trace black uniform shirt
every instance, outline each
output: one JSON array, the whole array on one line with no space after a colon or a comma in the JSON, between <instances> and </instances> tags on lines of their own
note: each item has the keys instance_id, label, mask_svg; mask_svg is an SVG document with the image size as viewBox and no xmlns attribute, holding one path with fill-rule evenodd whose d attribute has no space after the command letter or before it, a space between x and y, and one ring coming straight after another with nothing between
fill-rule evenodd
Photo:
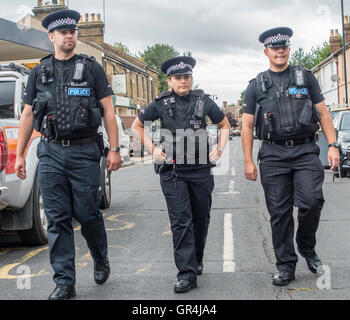
<instances>
[{"instance_id":1,"label":"black uniform shirt","mask_svg":"<svg viewBox=\"0 0 350 320\"><path fill-rule=\"evenodd\" d=\"M109 83L104 70L100 64L95 61L92 66L90 71L93 76L95 85L94 86L96 93L97 99L100 100L110 95L113 95L114 93ZM37 94L36 87L36 80L40 71L40 65L33 68L29 76L26 89L23 96L23 102L31 106ZM54 58L54 63L57 68L61 70L68 68L74 68L75 56L74 56L68 60L58 60Z\"/></svg>"},{"instance_id":2,"label":"black uniform shirt","mask_svg":"<svg viewBox=\"0 0 350 320\"><path fill-rule=\"evenodd\" d=\"M257 96L256 80L254 78L249 84L246 90L244 98L243 112L248 114L255 115ZM306 78L307 76L306 82L309 83L310 89L310 94L313 104L317 104L324 101L324 97L322 93L319 85L315 76L310 71L306 71ZM281 86L282 84L286 88L289 81L290 71L291 69L289 65L288 68L281 72L274 72L270 70L268 71L270 74L273 80Z\"/></svg>"},{"instance_id":3,"label":"black uniform shirt","mask_svg":"<svg viewBox=\"0 0 350 320\"><path fill-rule=\"evenodd\" d=\"M163 107L161 100L154 100L151 104L147 106L143 112L138 116L141 122L144 123L144 121L154 121L160 118L162 113L161 111ZM219 123L223 120L225 116L224 114L213 100L207 96L205 96L204 103L204 114L207 114L213 124ZM191 102L191 91L189 95L184 96L180 96L174 92L174 94L177 104L182 105Z\"/></svg>"}]
</instances>

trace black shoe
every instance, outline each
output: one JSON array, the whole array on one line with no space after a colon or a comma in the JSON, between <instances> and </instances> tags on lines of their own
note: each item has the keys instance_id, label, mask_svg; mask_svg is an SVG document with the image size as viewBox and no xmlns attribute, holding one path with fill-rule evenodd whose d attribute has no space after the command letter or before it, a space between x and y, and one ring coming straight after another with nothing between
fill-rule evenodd
<instances>
[{"instance_id":1,"label":"black shoe","mask_svg":"<svg viewBox=\"0 0 350 320\"><path fill-rule=\"evenodd\" d=\"M109 263L108 258L106 258L104 263L101 264L94 262L94 279L97 284L102 284L106 282L109 277L110 273L110 267Z\"/></svg>"},{"instance_id":2,"label":"black shoe","mask_svg":"<svg viewBox=\"0 0 350 320\"><path fill-rule=\"evenodd\" d=\"M185 280L181 280L175 285L174 289L175 293L183 293L187 292L192 289L197 287L197 285L196 281Z\"/></svg>"},{"instance_id":3,"label":"black shoe","mask_svg":"<svg viewBox=\"0 0 350 320\"><path fill-rule=\"evenodd\" d=\"M312 273L317 274L323 274L322 263L320 259L314 251L314 254L309 254L307 255L302 253L300 249L298 248L297 248L301 256L304 257L307 263L308 268Z\"/></svg>"},{"instance_id":4,"label":"black shoe","mask_svg":"<svg viewBox=\"0 0 350 320\"><path fill-rule=\"evenodd\" d=\"M203 263L200 263L198 266L197 271L197 275L201 275L203 271L203 266L204 268Z\"/></svg>"},{"instance_id":5,"label":"black shoe","mask_svg":"<svg viewBox=\"0 0 350 320\"><path fill-rule=\"evenodd\" d=\"M59 283L49 297L48 300L66 300L68 299L76 296L75 288L74 285L61 285Z\"/></svg>"},{"instance_id":6,"label":"black shoe","mask_svg":"<svg viewBox=\"0 0 350 320\"><path fill-rule=\"evenodd\" d=\"M294 272L280 271L274 276L273 280L273 284L277 286L284 286L288 284L291 281L295 279L295 275Z\"/></svg>"}]
</instances>

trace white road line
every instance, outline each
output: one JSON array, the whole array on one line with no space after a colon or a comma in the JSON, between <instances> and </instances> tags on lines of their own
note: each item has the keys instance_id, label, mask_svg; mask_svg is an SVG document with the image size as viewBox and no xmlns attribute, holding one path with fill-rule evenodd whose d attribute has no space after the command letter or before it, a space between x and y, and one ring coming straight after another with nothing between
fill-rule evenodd
<instances>
[{"instance_id":1,"label":"white road line","mask_svg":"<svg viewBox=\"0 0 350 320\"><path fill-rule=\"evenodd\" d=\"M224 236L223 257L223 272L235 272L234 253L234 241L232 227L232 214L227 212L224 216Z\"/></svg>"}]
</instances>

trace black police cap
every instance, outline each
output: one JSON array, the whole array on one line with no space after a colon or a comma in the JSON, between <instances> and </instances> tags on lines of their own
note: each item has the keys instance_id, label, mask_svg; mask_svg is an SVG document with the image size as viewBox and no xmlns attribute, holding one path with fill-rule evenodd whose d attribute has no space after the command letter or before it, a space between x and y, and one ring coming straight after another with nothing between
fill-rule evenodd
<instances>
[{"instance_id":1,"label":"black police cap","mask_svg":"<svg viewBox=\"0 0 350 320\"><path fill-rule=\"evenodd\" d=\"M293 33L292 29L291 29L287 27L280 27L276 28L270 29L262 33L259 37L259 41L265 45L266 46L270 47L289 46L290 44L290 38L292 37Z\"/></svg>"},{"instance_id":2,"label":"black police cap","mask_svg":"<svg viewBox=\"0 0 350 320\"><path fill-rule=\"evenodd\" d=\"M77 25L80 19L80 13L74 10L70 10L66 9L67 10L60 10L52 13L45 17L42 21L42 26L48 30L48 32L51 32L55 30L62 30L77 29Z\"/></svg>"},{"instance_id":3,"label":"black police cap","mask_svg":"<svg viewBox=\"0 0 350 320\"><path fill-rule=\"evenodd\" d=\"M187 56L179 56L177 57L168 59L161 65L161 69L163 73L164 73L168 76L174 75L191 74L192 74L192 70L196 64L196 60L194 58Z\"/></svg>"}]
</instances>

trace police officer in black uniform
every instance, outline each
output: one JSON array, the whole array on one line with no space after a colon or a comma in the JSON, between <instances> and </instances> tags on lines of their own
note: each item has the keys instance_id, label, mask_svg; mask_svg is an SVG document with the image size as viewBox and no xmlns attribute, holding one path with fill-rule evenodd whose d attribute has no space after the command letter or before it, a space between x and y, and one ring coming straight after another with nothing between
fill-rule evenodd
<instances>
[{"instance_id":1,"label":"police officer in black uniform","mask_svg":"<svg viewBox=\"0 0 350 320\"><path fill-rule=\"evenodd\" d=\"M81 14L72 10L63 10L52 13L42 20L42 24L48 31L49 38L54 45L55 53L42 59L40 65L34 68L30 74L24 98L25 105L20 121L16 165L16 174L22 179L26 178L24 151L34 128L42 133L42 139L38 146L37 155L39 159L38 172L40 187L42 193L45 212L48 220L48 239L50 251L50 261L54 271L53 279L57 286L48 299L53 300L68 299L75 296L75 258L74 235L72 224L72 216L80 222L82 235L86 239L94 264L94 278L96 283L101 284L108 279L110 271L107 250L107 237L102 214L99 209L98 192L100 177L100 160L103 148L103 138L97 133L103 116L111 147L107 157L108 170L116 170L120 168L121 162L118 144L118 130L111 98L112 91L102 67L96 62L95 58L80 54L73 54L77 41L77 25Z\"/></svg>"},{"instance_id":2,"label":"police officer in black uniform","mask_svg":"<svg viewBox=\"0 0 350 320\"><path fill-rule=\"evenodd\" d=\"M298 208L298 229L296 235L296 242L299 253L306 259L307 265L311 272L318 273L322 271L322 263L315 250L316 240L316 234L324 201L322 190L322 186L324 178L324 170L318 156L320 151L315 141L315 136L320 124L329 144L328 160L332 170L339 164L339 155L334 127L318 83L312 72L299 66L289 66L288 61L290 54L290 39L294 32L290 28L282 27L268 30L260 35L259 40L265 47L265 55L269 58L270 69L261 73L249 83L245 96L243 110L242 144L243 148L245 165L245 175L247 179L255 181L257 177L257 171L252 158L253 135L254 125L257 136L262 142L258 155L261 179L265 194L266 203L270 216L273 245L276 257L278 273L273 277L273 285L283 286L295 279L295 267L298 259L294 249L294 237L293 204Z\"/></svg>"},{"instance_id":3,"label":"police officer in black uniform","mask_svg":"<svg viewBox=\"0 0 350 320\"><path fill-rule=\"evenodd\" d=\"M211 172L212 162L218 160L229 137L230 125L225 116L213 100L208 97L202 90L192 90L192 70L196 63L192 57L180 56L169 59L162 64L161 69L167 76L170 90L162 93L135 120L132 127L139 135L142 143L151 151L156 161L155 167L160 176L161 187L166 200L173 236L174 256L176 265L179 271L177 276L179 281L174 288L175 293L186 292L197 286L197 276L203 272L203 255L210 218L211 196L214 186L214 180ZM220 136L217 148L209 152L206 128L206 115L210 118L212 122L220 127ZM144 124L161 119L161 128L162 144L157 147L153 144L149 136L144 133Z\"/></svg>"}]
</instances>

